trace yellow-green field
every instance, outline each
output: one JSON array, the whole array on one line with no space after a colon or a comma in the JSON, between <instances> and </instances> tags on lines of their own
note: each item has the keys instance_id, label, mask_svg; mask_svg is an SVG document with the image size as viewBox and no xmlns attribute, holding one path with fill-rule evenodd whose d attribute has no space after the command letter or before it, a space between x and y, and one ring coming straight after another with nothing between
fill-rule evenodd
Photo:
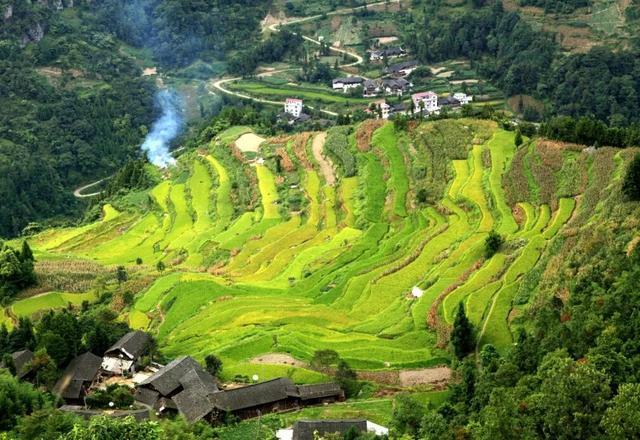
<instances>
[{"instance_id":1,"label":"yellow-green field","mask_svg":"<svg viewBox=\"0 0 640 440\"><path fill-rule=\"evenodd\" d=\"M349 143L347 151L340 151L341 161L353 160L357 165L357 176L344 177L342 168L335 168L336 184L330 187L324 180L325 173L307 150L312 169L299 166L285 172L268 156L257 165L233 157L231 151L223 148L248 129L230 129L213 144L182 156L174 174L149 191L150 209L145 212L122 212L107 204L100 222L79 227L46 231L30 239L40 258L87 258L111 268L118 264L133 267L138 257L145 262L136 274L152 275L156 281L135 296L135 303L122 314L133 328L145 328L157 334L161 348L169 357L187 353L200 359L214 352L225 362L225 376L259 374L262 379L290 374L298 383L323 381L323 375L299 366L255 364L254 357L269 353L285 353L302 362L308 362L316 349L334 349L356 369L367 370L425 367L449 363L448 351L439 347L441 329L451 325L458 304L463 303L483 343L493 343L501 352L511 347L514 329L510 320L514 296L523 275L534 268L551 241L558 237L580 207L573 198L561 198L552 206L521 199L512 207L505 198L505 178L516 151L513 134L485 121L462 120L427 122L409 132L397 133L390 123L373 132L368 151ZM92 298L93 293L71 294L54 292L15 302L1 318L5 321ZM485 260L484 241L491 229L499 232L507 240L501 251ZM442 172L441 194L432 194L427 202L416 200L417 188L428 186L436 172ZM296 190L305 199L298 211L287 211L286 203ZM253 194L252 208L238 204L242 194ZM162 274L154 269L160 260L168 267ZM416 299L410 293L417 286L425 293ZM441 136L440 147L434 142L436 131Z\"/></svg>"}]
</instances>

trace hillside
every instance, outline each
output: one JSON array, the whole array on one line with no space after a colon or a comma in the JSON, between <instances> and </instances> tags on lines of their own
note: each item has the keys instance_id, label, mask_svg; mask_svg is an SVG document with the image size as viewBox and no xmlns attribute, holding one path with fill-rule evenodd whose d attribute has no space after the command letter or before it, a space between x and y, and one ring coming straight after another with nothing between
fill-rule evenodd
<instances>
[{"instance_id":1,"label":"hillside","mask_svg":"<svg viewBox=\"0 0 640 440\"><path fill-rule=\"evenodd\" d=\"M423 123L405 132L396 132L392 123L367 122L355 127L335 127L324 133L306 133L269 139L260 148L264 164L250 163L233 144L244 130L230 129L197 151L184 155L165 180L147 193L135 193L104 207L103 220L77 228L50 230L29 239L41 269L71 268L70 281L74 272L103 272L116 265L124 265L140 290L127 314L130 325L156 332L163 352L169 356L189 353L200 359L214 351L225 360L225 376L260 373L261 378L285 374L291 366L251 365L252 358L269 353L288 353L298 361L308 362L316 349L333 348L357 370L403 369L448 364L450 355L444 350L457 305L462 302L479 334L479 347L489 342L504 353L509 349L539 286L553 279L556 260L577 234L606 212L600 212L634 150L600 149L586 153L581 147L536 140L515 148L514 133L499 129L494 122L462 119ZM77 304L91 296L89 288L82 294L56 293L21 300L7 308L7 316L23 316L70 301ZM487 260L483 257L485 237L493 229L507 238L502 250ZM315 381L319 374L297 367L294 376L297 381ZM142 209L122 208L137 199ZM159 260L167 266L165 273L155 270ZM326 161L335 163L334 169L321 165ZM323 157L316 154L323 141Z\"/></svg>"}]
</instances>

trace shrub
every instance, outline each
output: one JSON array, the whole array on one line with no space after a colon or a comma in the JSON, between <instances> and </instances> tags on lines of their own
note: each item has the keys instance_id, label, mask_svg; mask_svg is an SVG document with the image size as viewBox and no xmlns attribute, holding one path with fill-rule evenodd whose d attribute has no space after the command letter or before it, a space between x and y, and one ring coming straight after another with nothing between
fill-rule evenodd
<instances>
[{"instance_id":1,"label":"shrub","mask_svg":"<svg viewBox=\"0 0 640 440\"><path fill-rule=\"evenodd\" d=\"M504 242L503 237L495 231L491 231L485 241L485 258L489 259L499 251Z\"/></svg>"},{"instance_id":2,"label":"shrub","mask_svg":"<svg viewBox=\"0 0 640 440\"><path fill-rule=\"evenodd\" d=\"M622 190L626 197L633 201L640 201L640 154L637 154L632 161L629 166L626 173L623 183Z\"/></svg>"}]
</instances>

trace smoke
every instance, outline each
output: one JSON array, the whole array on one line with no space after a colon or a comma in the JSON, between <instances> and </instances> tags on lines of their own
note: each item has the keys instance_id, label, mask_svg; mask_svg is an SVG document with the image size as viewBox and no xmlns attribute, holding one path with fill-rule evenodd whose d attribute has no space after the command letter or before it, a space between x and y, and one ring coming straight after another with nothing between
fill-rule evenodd
<instances>
[{"instance_id":1,"label":"smoke","mask_svg":"<svg viewBox=\"0 0 640 440\"><path fill-rule=\"evenodd\" d=\"M179 134L183 126L183 119L180 107L181 102L179 95L173 91L164 89L157 92L155 97L156 105L161 108L162 112L161 116L152 125L151 130L147 135L141 149L146 152L149 159L154 165L164 168L175 163L175 159L171 155L169 151L170 144Z\"/></svg>"}]
</instances>

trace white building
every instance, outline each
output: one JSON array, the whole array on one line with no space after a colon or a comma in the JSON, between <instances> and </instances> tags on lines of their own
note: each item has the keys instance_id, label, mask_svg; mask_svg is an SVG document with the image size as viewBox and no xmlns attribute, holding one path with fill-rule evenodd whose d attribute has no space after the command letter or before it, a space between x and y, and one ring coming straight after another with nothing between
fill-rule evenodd
<instances>
[{"instance_id":1,"label":"white building","mask_svg":"<svg viewBox=\"0 0 640 440\"><path fill-rule=\"evenodd\" d=\"M276 438L279 440L312 440L315 438L324 438L324 436L331 435L333 439L335 434L344 434L354 429L359 433L363 433L367 432L379 436L389 436L389 429L385 427L366 420L359 419L345 420L299 420L291 428L285 429L281 429L276 432Z\"/></svg>"},{"instance_id":2,"label":"white building","mask_svg":"<svg viewBox=\"0 0 640 440\"><path fill-rule=\"evenodd\" d=\"M438 105L438 97L436 93L431 91L426 92L418 93L412 95L412 99L414 108L414 113L418 112L423 111L429 114L434 113L438 113L440 109Z\"/></svg>"},{"instance_id":3,"label":"white building","mask_svg":"<svg viewBox=\"0 0 640 440\"><path fill-rule=\"evenodd\" d=\"M289 114L297 118L302 114L303 108L303 100L299 99L291 98L287 98L285 102L284 111Z\"/></svg>"},{"instance_id":4,"label":"white building","mask_svg":"<svg viewBox=\"0 0 640 440\"><path fill-rule=\"evenodd\" d=\"M332 81L332 86L334 90L342 90L345 94L348 90L362 86L365 80L361 77L355 76L351 76L349 77L338 78Z\"/></svg>"},{"instance_id":5,"label":"white building","mask_svg":"<svg viewBox=\"0 0 640 440\"><path fill-rule=\"evenodd\" d=\"M465 94L466 93L454 93L453 98L460 102L461 105L466 105L473 101L473 96Z\"/></svg>"}]
</instances>

